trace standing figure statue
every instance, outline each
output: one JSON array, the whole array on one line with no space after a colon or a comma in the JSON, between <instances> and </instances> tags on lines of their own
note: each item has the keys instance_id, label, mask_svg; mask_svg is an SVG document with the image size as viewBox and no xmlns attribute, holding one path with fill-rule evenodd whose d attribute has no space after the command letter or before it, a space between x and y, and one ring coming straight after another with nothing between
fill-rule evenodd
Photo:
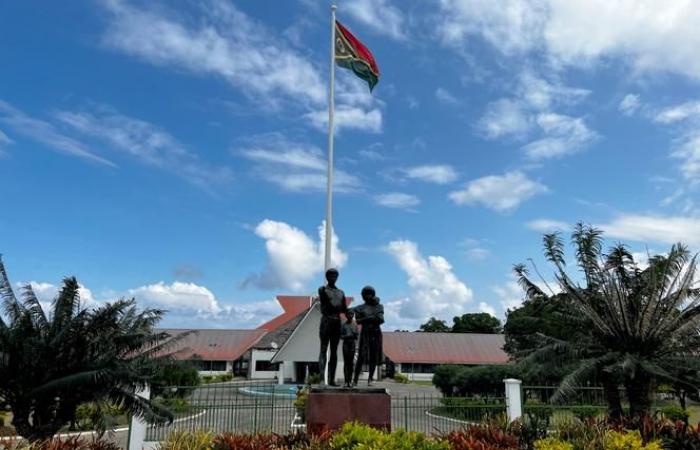
<instances>
[{"instance_id":1,"label":"standing figure statue","mask_svg":"<svg viewBox=\"0 0 700 450\"><path fill-rule=\"evenodd\" d=\"M369 366L368 386L372 384L375 368L381 364L382 352L382 335L381 326L384 322L384 310L376 293L374 288L370 286L365 286L361 293L364 304L354 308L355 316L357 324L361 326L360 334L358 359L355 367L353 384L357 386L360 373L366 361Z\"/></svg>"},{"instance_id":2,"label":"standing figure statue","mask_svg":"<svg viewBox=\"0 0 700 450\"><path fill-rule=\"evenodd\" d=\"M344 375L344 387L351 387L353 373L354 361L356 350L356 344L358 337L358 332L357 325L353 323L354 313L352 309L351 309L346 312L346 322L342 325L341 332L341 338L343 343L342 347L343 351Z\"/></svg>"},{"instance_id":3,"label":"standing figure statue","mask_svg":"<svg viewBox=\"0 0 700 450\"><path fill-rule=\"evenodd\" d=\"M336 269L332 268L326 271L326 275L327 284L318 288L318 294L322 316L319 330L320 344L319 367L320 373L323 378L327 364L328 366L328 386L336 386L335 379L335 374L337 363L337 352L341 334L341 324L340 313L344 314L348 311L344 292L340 289L336 287L336 282L340 274ZM327 359L327 354L330 343L330 358Z\"/></svg>"}]
</instances>

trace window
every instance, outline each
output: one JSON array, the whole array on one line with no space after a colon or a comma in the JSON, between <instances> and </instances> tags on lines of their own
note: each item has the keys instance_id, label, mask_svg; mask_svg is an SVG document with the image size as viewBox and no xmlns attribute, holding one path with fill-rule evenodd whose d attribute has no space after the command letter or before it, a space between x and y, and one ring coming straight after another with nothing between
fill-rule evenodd
<instances>
[{"instance_id":1,"label":"window","mask_svg":"<svg viewBox=\"0 0 700 450\"><path fill-rule=\"evenodd\" d=\"M277 363L273 364L269 361L265 361L257 360L255 366L255 370L258 371L278 371L280 363Z\"/></svg>"}]
</instances>

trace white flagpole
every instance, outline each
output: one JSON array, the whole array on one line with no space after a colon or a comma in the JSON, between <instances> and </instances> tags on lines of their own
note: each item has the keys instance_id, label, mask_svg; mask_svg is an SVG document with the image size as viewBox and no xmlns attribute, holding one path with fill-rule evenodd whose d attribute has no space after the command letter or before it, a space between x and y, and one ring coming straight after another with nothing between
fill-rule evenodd
<instances>
[{"instance_id":1,"label":"white flagpole","mask_svg":"<svg viewBox=\"0 0 700 450\"><path fill-rule=\"evenodd\" d=\"M328 158L327 181L326 215L325 232L325 247L324 270L331 268L332 221L332 199L333 177L333 158L334 112L334 92L335 70L335 21L336 5L331 5L331 35L330 58L330 76L329 99L328 139Z\"/></svg>"}]
</instances>

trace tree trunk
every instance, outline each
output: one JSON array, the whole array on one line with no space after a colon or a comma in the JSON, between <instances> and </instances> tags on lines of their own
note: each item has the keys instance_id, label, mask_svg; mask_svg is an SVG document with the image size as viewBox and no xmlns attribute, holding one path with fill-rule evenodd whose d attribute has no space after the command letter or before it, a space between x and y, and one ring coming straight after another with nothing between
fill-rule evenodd
<instances>
[{"instance_id":1,"label":"tree trunk","mask_svg":"<svg viewBox=\"0 0 700 450\"><path fill-rule=\"evenodd\" d=\"M626 378L625 383L626 391L630 405L630 417L641 417L649 415L651 411L652 397L652 380L647 374L643 374L638 372L634 378Z\"/></svg>"},{"instance_id":2,"label":"tree trunk","mask_svg":"<svg viewBox=\"0 0 700 450\"><path fill-rule=\"evenodd\" d=\"M603 373L599 376L603 385L604 393L608 409L608 418L616 422L621 420L623 413L620 394L617 384L610 374Z\"/></svg>"}]
</instances>

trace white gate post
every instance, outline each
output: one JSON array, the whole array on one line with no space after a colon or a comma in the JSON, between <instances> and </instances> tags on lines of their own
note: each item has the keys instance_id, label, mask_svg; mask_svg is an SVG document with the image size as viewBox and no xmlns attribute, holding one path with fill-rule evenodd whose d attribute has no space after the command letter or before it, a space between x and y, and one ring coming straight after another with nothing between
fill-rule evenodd
<instances>
[{"instance_id":1,"label":"white gate post","mask_svg":"<svg viewBox=\"0 0 700 450\"><path fill-rule=\"evenodd\" d=\"M127 450L143 450L144 443L148 424L143 418L136 416L132 416L129 429L129 435L128 439ZM136 395L145 399L150 399L150 387L148 386L137 390Z\"/></svg>"},{"instance_id":2,"label":"white gate post","mask_svg":"<svg viewBox=\"0 0 700 450\"><path fill-rule=\"evenodd\" d=\"M510 422L514 421L522 417L522 394L521 387L522 381L518 379L504 379L505 386L506 404L507 417Z\"/></svg>"}]
</instances>

